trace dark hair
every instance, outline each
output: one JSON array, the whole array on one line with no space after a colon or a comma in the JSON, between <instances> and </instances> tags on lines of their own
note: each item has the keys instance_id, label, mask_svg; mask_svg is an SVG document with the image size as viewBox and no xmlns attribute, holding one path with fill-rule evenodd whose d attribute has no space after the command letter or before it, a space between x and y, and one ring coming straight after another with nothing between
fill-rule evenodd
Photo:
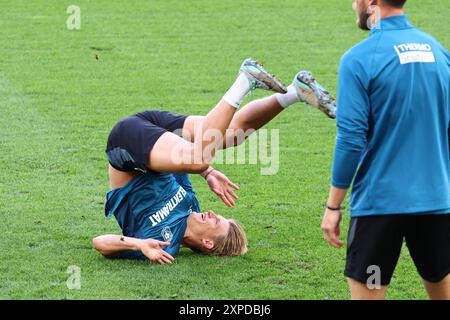
<instances>
[{"instance_id":1,"label":"dark hair","mask_svg":"<svg viewBox=\"0 0 450 320\"><path fill-rule=\"evenodd\" d=\"M403 8L407 0L382 0L384 3L390 6L397 8Z\"/></svg>"}]
</instances>

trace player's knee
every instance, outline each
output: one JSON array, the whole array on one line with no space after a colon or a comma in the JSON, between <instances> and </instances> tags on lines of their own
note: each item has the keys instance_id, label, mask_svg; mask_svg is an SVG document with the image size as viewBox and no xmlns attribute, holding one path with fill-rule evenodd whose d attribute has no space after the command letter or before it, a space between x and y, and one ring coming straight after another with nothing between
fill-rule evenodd
<instances>
[{"instance_id":1,"label":"player's knee","mask_svg":"<svg viewBox=\"0 0 450 320\"><path fill-rule=\"evenodd\" d=\"M101 237L97 237L92 240L92 244L93 248L97 250L100 253L105 256L106 256L105 248L105 244Z\"/></svg>"}]
</instances>

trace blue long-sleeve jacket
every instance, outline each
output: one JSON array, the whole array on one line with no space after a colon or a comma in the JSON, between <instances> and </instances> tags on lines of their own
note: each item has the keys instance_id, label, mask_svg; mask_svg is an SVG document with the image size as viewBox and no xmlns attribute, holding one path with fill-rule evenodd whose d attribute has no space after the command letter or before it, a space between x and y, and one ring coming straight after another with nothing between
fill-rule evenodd
<instances>
[{"instance_id":1,"label":"blue long-sleeve jacket","mask_svg":"<svg viewBox=\"0 0 450 320\"><path fill-rule=\"evenodd\" d=\"M447 50L432 37L412 26L405 15L382 19L377 28L372 29L370 37L348 51L342 58L339 71L337 125L338 129L333 166L332 186L347 189L353 184L351 200L351 216L360 216L388 214L450 213L450 145L449 141L450 123L450 56Z\"/></svg>"}]
</instances>

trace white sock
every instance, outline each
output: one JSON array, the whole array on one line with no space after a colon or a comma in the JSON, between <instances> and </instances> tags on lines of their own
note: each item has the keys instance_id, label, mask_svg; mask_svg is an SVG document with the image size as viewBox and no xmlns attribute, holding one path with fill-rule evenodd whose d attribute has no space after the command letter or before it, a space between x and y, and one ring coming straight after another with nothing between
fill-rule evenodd
<instances>
[{"instance_id":1,"label":"white sock","mask_svg":"<svg viewBox=\"0 0 450 320\"><path fill-rule=\"evenodd\" d=\"M300 101L300 99L297 94L297 92L293 84L291 84L291 85L287 87L287 93L285 94L281 94L279 93L275 94L275 96L279 103L283 108L287 108L293 104Z\"/></svg>"},{"instance_id":2,"label":"white sock","mask_svg":"<svg viewBox=\"0 0 450 320\"><path fill-rule=\"evenodd\" d=\"M246 96L251 92L249 80L245 74L241 73L237 78L234 83L226 93L223 98L227 103L238 109Z\"/></svg>"}]
</instances>

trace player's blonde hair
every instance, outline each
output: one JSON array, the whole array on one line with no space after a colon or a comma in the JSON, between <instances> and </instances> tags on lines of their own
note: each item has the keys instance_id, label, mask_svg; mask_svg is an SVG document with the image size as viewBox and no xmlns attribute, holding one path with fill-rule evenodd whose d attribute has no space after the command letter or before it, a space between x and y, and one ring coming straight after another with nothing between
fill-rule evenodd
<instances>
[{"instance_id":1,"label":"player's blonde hair","mask_svg":"<svg viewBox=\"0 0 450 320\"><path fill-rule=\"evenodd\" d=\"M229 222L230 224L228 232L225 236L221 236L215 239L215 244L213 248L206 253L216 256L239 256L243 255L247 253L247 240L246 235L242 227L234 220L230 219Z\"/></svg>"}]
</instances>

